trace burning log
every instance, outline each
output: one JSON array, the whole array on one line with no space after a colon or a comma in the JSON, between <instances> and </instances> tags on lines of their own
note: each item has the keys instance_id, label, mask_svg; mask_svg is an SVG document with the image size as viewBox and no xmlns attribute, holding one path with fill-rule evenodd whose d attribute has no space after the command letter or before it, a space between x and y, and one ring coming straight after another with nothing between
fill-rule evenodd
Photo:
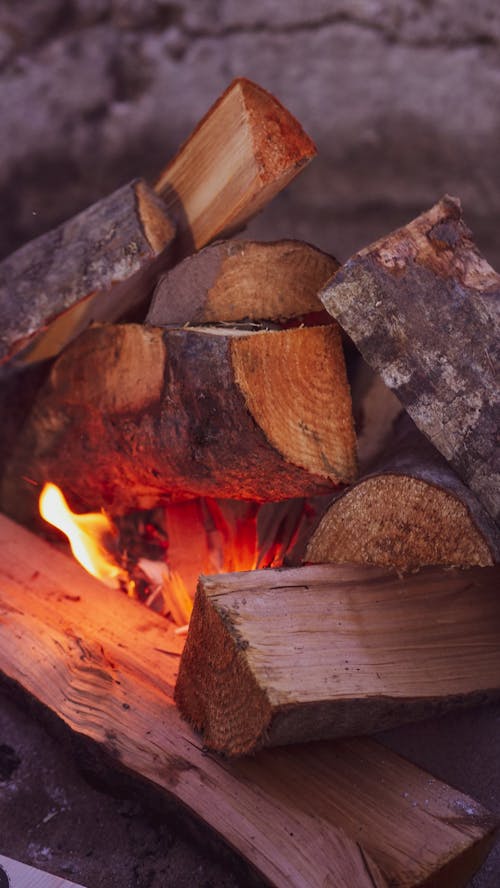
<instances>
[{"instance_id":1,"label":"burning log","mask_svg":"<svg viewBox=\"0 0 500 888\"><path fill-rule=\"evenodd\" d=\"M190 324L287 319L322 312L324 308L317 295L319 291L339 268L338 262L332 257L306 243L290 240L267 243L228 240L216 243L187 258L161 278L156 288L148 317L148 323L161 326L180 326Z\"/></svg>"},{"instance_id":2,"label":"burning log","mask_svg":"<svg viewBox=\"0 0 500 888\"><path fill-rule=\"evenodd\" d=\"M405 415L396 425L390 446L365 475L351 487L336 497L323 516L307 545L305 561L315 563L327 562L369 564L409 571L425 565L474 566L488 566L500 561L500 544L498 531L492 519L432 445L418 431Z\"/></svg>"},{"instance_id":3,"label":"burning log","mask_svg":"<svg viewBox=\"0 0 500 888\"><path fill-rule=\"evenodd\" d=\"M164 199L180 233L181 252L185 255L205 245L212 240L240 229L298 174L316 154L316 148L295 118L268 92L246 78L237 78L228 88L208 112L157 181L154 189Z\"/></svg>"},{"instance_id":4,"label":"burning log","mask_svg":"<svg viewBox=\"0 0 500 888\"><path fill-rule=\"evenodd\" d=\"M388 386L394 390L418 426L441 452L494 518L500 515L500 475L498 465L497 429L500 401L495 369L498 364L500 277L479 253L462 218L458 199L445 197L430 210L407 225L363 250L347 262L320 296L325 306L352 338L369 364L381 374Z\"/></svg>"},{"instance_id":5,"label":"burning log","mask_svg":"<svg viewBox=\"0 0 500 888\"><path fill-rule=\"evenodd\" d=\"M106 589L53 547L0 517L0 670L81 736L91 738L119 766L149 780L205 821L276 888L317 888L331 883L341 888L433 884L438 888L467 882L490 849L497 824L494 817L471 798L445 784L370 739L310 744L296 748L265 750L251 758L228 763L203 752L200 742L173 706L172 695L182 643L166 621L125 596Z\"/></svg>"},{"instance_id":6,"label":"burning log","mask_svg":"<svg viewBox=\"0 0 500 888\"><path fill-rule=\"evenodd\" d=\"M477 568L466 571L430 569L404 579L376 568L322 565L283 570L253 571L200 579L175 691L176 704L192 726L201 732L209 749L233 756L252 752L261 747L369 733L451 709L500 696L500 629L499 568Z\"/></svg>"},{"instance_id":7,"label":"burning log","mask_svg":"<svg viewBox=\"0 0 500 888\"><path fill-rule=\"evenodd\" d=\"M161 200L139 179L123 187L48 233L27 244L0 264L0 311L2 318L0 333L0 364L10 360L31 345L31 350L24 360L35 361L55 355L65 343L93 320L114 320L148 297L164 260L159 258L173 241L174 229ZM50 330L39 341L39 337L50 325Z\"/></svg>"},{"instance_id":8,"label":"burning log","mask_svg":"<svg viewBox=\"0 0 500 888\"><path fill-rule=\"evenodd\" d=\"M114 514L132 508L147 508L159 502L201 496L269 501L322 492L339 483L352 480L356 472L355 444L350 401L339 331L336 325L254 333L210 328L169 331L135 325L97 327L87 331L58 358L26 424L4 477L2 498L5 510L30 522L36 511L34 503L38 484L50 479L82 505L103 506Z\"/></svg>"}]
</instances>

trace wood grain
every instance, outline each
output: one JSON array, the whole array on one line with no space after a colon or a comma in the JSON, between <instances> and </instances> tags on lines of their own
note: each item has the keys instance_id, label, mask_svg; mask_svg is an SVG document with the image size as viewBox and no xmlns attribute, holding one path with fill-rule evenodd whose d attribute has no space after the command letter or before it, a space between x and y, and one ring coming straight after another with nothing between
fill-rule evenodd
<instances>
[{"instance_id":1,"label":"wood grain","mask_svg":"<svg viewBox=\"0 0 500 888\"><path fill-rule=\"evenodd\" d=\"M262 747L319 739L371 733L457 707L500 697L500 568L460 570L425 570L404 578L379 569L350 565L318 565L290 569L253 571L200 578L186 646L181 661L174 697L183 715L202 735L207 747L228 755L243 755Z\"/></svg>"},{"instance_id":2,"label":"wood grain","mask_svg":"<svg viewBox=\"0 0 500 888\"><path fill-rule=\"evenodd\" d=\"M318 563L325 562L370 564L407 571L430 565L469 567L474 565L485 566L500 562L500 538L496 524L471 491L460 479L441 455L416 428L406 413L393 427L390 444L358 481L334 498L308 542L304 557L307 562Z\"/></svg>"},{"instance_id":3,"label":"wood grain","mask_svg":"<svg viewBox=\"0 0 500 888\"><path fill-rule=\"evenodd\" d=\"M29 523L37 512L36 501L42 483L49 480L60 486L76 507L91 510L104 505L113 515L130 508L147 508L160 502L202 496L271 501L332 490L336 484L356 477L355 442L349 392L337 325L255 333L207 328L171 331L131 324L97 327L87 331L58 358L20 435L2 482L3 510Z\"/></svg>"},{"instance_id":4,"label":"wood grain","mask_svg":"<svg viewBox=\"0 0 500 888\"><path fill-rule=\"evenodd\" d=\"M316 294L340 267L334 258L310 245L299 241L286 240L269 243L240 240L224 240L211 245L188 257L160 279L156 288L147 320L153 325L174 326L220 322L231 322L287 319L325 311Z\"/></svg>"},{"instance_id":5,"label":"wood grain","mask_svg":"<svg viewBox=\"0 0 500 888\"><path fill-rule=\"evenodd\" d=\"M100 585L61 553L4 518L0 518L0 670L47 706L72 729L100 743L117 763L148 779L184 804L213 828L273 885L282 888L360 887L464 886L490 848L497 822L482 806L371 740L318 743L287 749L263 750L259 755L232 763L203 752L200 741L176 711L172 698L181 644L168 623L139 604Z\"/></svg>"},{"instance_id":6,"label":"wood grain","mask_svg":"<svg viewBox=\"0 0 500 888\"><path fill-rule=\"evenodd\" d=\"M299 123L275 97L261 87L245 78L236 78L207 113L156 182L155 190L165 200L169 212L176 222L184 255L207 244L214 239L239 229L294 178L316 154L316 148Z\"/></svg>"}]
</instances>

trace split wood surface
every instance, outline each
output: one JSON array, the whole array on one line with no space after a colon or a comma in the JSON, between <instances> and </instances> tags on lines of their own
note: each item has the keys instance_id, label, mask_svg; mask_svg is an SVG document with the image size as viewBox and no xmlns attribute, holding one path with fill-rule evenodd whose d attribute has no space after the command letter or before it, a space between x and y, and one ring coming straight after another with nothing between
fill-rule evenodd
<instances>
[{"instance_id":1,"label":"split wood surface","mask_svg":"<svg viewBox=\"0 0 500 888\"><path fill-rule=\"evenodd\" d=\"M478 568L465 571L431 569L403 578L376 568L347 565L317 565L290 569L245 572L200 578L188 635L175 692L175 701L192 726L201 731L207 747L230 756L246 754L264 746L371 733L457 707L500 697L500 568Z\"/></svg>"},{"instance_id":2,"label":"split wood surface","mask_svg":"<svg viewBox=\"0 0 500 888\"><path fill-rule=\"evenodd\" d=\"M497 437L500 400L497 373L500 355L500 277L479 253L463 220L459 200L446 196L431 209L407 225L368 247L349 260L320 295L325 306L352 338L367 361L396 393L417 425L442 453L495 519L500 518L500 469Z\"/></svg>"},{"instance_id":3,"label":"split wood surface","mask_svg":"<svg viewBox=\"0 0 500 888\"><path fill-rule=\"evenodd\" d=\"M54 356L66 342L95 319L114 320L148 296L159 273L158 258L173 241L174 230L161 200L139 179L121 188L48 233L27 244L0 264L0 313L3 321L0 330L0 364L11 359L32 344L31 350L25 360L34 361Z\"/></svg>"},{"instance_id":4,"label":"split wood surface","mask_svg":"<svg viewBox=\"0 0 500 888\"><path fill-rule=\"evenodd\" d=\"M244 78L238 78L233 82L207 113L156 182L155 189L164 200L178 230L181 250L184 255L204 246L212 240L240 229L300 172L316 155L316 148L299 123L276 98L256 84Z\"/></svg>"},{"instance_id":5,"label":"split wood surface","mask_svg":"<svg viewBox=\"0 0 500 888\"><path fill-rule=\"evenodd\" d=\"M491 847L496 826L495 818L474 800L439 781L372 740L362 739L263 751L254 757L231 762L205 754L197 737L179 715L172 701L181 643L169 623L125 596L106 589L67 557L7 519L0 518L0 669L78 733L93 739L120 765L158 785L206 822L273 885L282 888L324 888L325 883L344 888L432 885L445 887L465 885Z\"/></svg>"},{"instance_id":6,"label":"split wood surface","mask_svg":"<svg viewBox=\"0 0 500 888\"><path fill-rule=\"evenodd\" d=\"M34 518L40 483L50 480L83 507L104 507L115 515L129 508L146 508L163 501L203 496L270 501L324 492L336 484L353 480L356 473L355 441L350 398L338 325L253 333L206 328L170 331L130 324L97 327L85 332L57 359L23 429L3 480L2 497L5 512L28 522Z\"/></svg>"},{"instance_id":7,"label":"split wood surface","mask_svg":"<svg viewBox=\"0 0 500 888\"><path fill-rule=\"evenodd\" d=\"M317 295L340 266L333 257L308 244L292 240L264 243L242 240L217 242L187 258L161 278L156 288L147 320L151 324L161 326L181 326L189 324L287 319L322 312L324 308Z\"/></svg>"},{"instance_id":8,"label":"split wood surface","mask_svg":"<svg viewBox=\"0 0 500 888\"><path fill-rule=\"evenodd\" d=\"M370 564L408 571L425 565L443 565L465 567L476 565L485 566L500 562L500 537L495 523L470 490L458 477L439 453L416 428L406 414L394 426L391 444L371 468L359 481L336 497L323 516L307 545L305 561L315 563L324 562Z\"/></svg>"}]
</instances>

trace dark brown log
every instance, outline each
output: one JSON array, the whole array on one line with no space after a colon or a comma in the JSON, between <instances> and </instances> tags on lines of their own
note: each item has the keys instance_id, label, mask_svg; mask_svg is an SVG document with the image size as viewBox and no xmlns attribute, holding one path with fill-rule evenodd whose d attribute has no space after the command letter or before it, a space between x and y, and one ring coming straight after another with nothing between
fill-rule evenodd
<instances>
[{"instance_id":1,"label":"dark brown log","mask_svg":"<svg viewBox=\"0 0 500 888\"><path fill-rule=\"evenodd\" d=\"M332 257L306 243L290 240L267 243L239 240L218 242L189 257L161 278L156 288L147 321L152 324L162 326L179 326L189 324L287 319L325 311L316 294L339 268L338 262Z\"/></svg>"},{"instance_id":2,"label":"dark brown log","mask_svg":"<svg viewBox=\"0 0 500 888\"><path fill-rule=\"evenodd\" d=\"M497 521L500 510L500 452L497 435L500 412L500 396L495 371L499 364L500 277L479 253L463 220L459 200L446 196L430 210L407 225L363 250L347 262L320 296L325 306L352 338L367 361L396 393L418 426L441 452Z\"/></svg>"},{"instance_id":3,"label":"dark brown log","mask_svg":"<svg viewBox=\"0 0 500 888\"><path fill-rule=\"evenodd\" d=\"M34 497L40 483L50 479L63 489L75 506L104 507L112 513L200 495L269 501L324 491L356 477L355 439L339 329L336 325L254 333L206 328L172 331L133 325L96 327L86 332L62 354L55 364L19 440L4 479L2 497L5 509L26 521L35 513Z\"/></svg>"},{"instance_id":4,"label":"dark brown log","mask_svg":"<svg viewBox=\"0 0 500 888\"><path fill-rule=\"evenodd\" d=\"M464 886L491 848L498 820L474 800L369 739L306 744L300 747L266 750L245 759L227 762L206 754L195 734L177 712L172 696L182 644L171 624L119 592L113 593L45 542L0 516L0 671L22 687L81 737L91 738L121 768L145 778L209 824L275 888L375 888L394 886L446 888Z\"/></svg>"},{"instance_id":5,"label":"dark brown log","mask_svg":"<svg viewBox=\"0 0 500 888\"><path fill-rule=\"evenodd\" d=\"M436 569L423 571L403 579L379 569L349 565L318 565L285 570L253 571L200 578L188 635L181 661L174 698L183 716L201 733L208 748L234 757L252 752L261 747L370 733L462 706L500 697L500 568L477 568L465 571Z\"/></svg>"},{"instance_id":6,"label":"dark brown log","mask_svg":"<svg viewBox=\"0 0 500 888\"><path fill-rule=\"evenodd\" d=\"M0 313L3 319L0 334L0 363L8 361L30 347L28 354L23 356L25 361L40 360L57 354L61 347L94 320L114 320L142 302L149 296L162 265L158 258L173 241L174 229L161 200L140 180L135 180L51 231L27 244L0 264Z\"/></svg>"},{"instance_id":7,"label":"dark brown log","mask_svg":"<svg viewBox=\"0 0 500 888\"><path fill-rule=\"evenodd\" d=\"M276 98L256 84L244 78L234 80L205 116L157 181L155 189L165 201L178 229L184 255L207 244L212 240L241 228L299 173L316 154L315 146L297 121Z\"/></svg>"},{"instance_id":8,"label":"dark brown log","mask_svg":"<svg viewBox=\"0 0 500 888\"><path fill-rule=\"evenodd\" d=\"M396 423L391 445L365 475L354 485L333 500L307 545L305 560L313 563L326 562L371 564L408 571L427 565L486 566L500 561L500 535L494 522L473 494L456 475L443 458L405 415Z\"/></svg>"}]
</instances>

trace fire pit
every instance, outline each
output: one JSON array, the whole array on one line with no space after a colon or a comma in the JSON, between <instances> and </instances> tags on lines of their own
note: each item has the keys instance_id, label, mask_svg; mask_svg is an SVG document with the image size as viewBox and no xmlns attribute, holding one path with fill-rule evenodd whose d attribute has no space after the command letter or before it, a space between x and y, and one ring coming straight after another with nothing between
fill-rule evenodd
<instances>
[{"instance_id":1,"label":"fire pit","mask_svg":"<svg viewBox=\"0 0 500 888\"><path fill-rule=\"evenodd\" d=\"M480 255L462 221L459 202L447 197L418 219L352 258L344 267L309 245L285 241L268 245L227 239L311 159L315 146L279 102L255 85L240 79L228 88L151 190L136 182L5 260L7 323L1 341L3 359L15 367L5 385L18 386L17 368L56 356L9 454L2 482L2 507L17 519L33 525L39 496L41 516L68 535L75 558L98 579L89 578L66 555L6 518L1 518L1 670L76 732L97 742L113 762L171 794L207 823L274 885L464 885L490 847L497 821L482 806L363 735L452 708L496 699L499 693L498 492L493 485L494 321L500 279ZM408 409L417 426L357 351L352 341ZM459 345L453 338L453 320L460 324Z\"/></svg>"}]
</instances>

